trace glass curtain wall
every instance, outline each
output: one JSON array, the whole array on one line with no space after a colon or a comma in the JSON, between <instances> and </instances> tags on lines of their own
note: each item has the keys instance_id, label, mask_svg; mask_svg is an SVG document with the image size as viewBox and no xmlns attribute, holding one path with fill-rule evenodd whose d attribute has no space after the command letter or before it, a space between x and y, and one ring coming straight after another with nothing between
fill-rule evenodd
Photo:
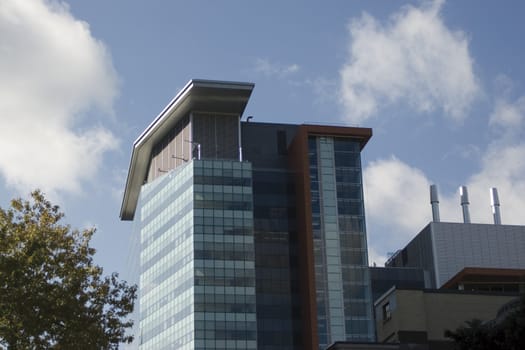
<instances>
[{"instance_id":1,"label":"glass curtain wall","mask_svg":"<svg viewBox=\"0 0 525 350\"><path fill-rule=\"evenodd\" d=\"M312 218L317 312L318 322L319 348L324 349L328 345L336 341L374 341L374 335L372 322L370 285L367 264L367 248L364 218L364 210L359 142L350 138L319 136L310 136L308 141L312 204Z\"/></svg>"},{"instance_id":2,"label":"glass curtain wall","mask_svg":"<svg viewBox=\"0 0 525 350\"><path fill-rule=\"evenodd\" d=\"M198 349L256 349L257 339L253 226L251 164L246 162L210 160L193 160L143 186L139 203L141 230L140 326L140 349Z\"/></svg>"},{"instance_id":3,"label":"glass curtain wall","mask_svg":"<svg viewBox=\"0 0 525 350\"><path fill-rule=\"evenodd\" d=\"M295 208L294 185L289 172L280 170L266 169L254 169L253 175L254 183L254 224L255 234L257 311L258 345L258 350L294 350L294 338L297 338L299 320L293 320L299 313L299 302L296 260L297 259L294 240L296 235L295 224Z\"/></svg>"},{"instance_id":4,"label":"glass curtain wall","mask_svg":"<svg viewBox=\"0 0 525 350\"><path fill-rule=\"evenodd\" d=\"M189 163L163 176L158 178L142 187L137 214L140 213L141 236L141 255L140 297L140 349L193 349L193 285L194 271L192 226L193 222L193 167Z\"/></svg>"},{"instance_id":5,"label":"glass curtain wall","mask_svg":"<svg viewBox=\"0 0 525 350\"><path fill-rule=\"evenodd\" d=\"M194 198L195 284L195 350L257 349L257 332L255 286L255 267L253 225L253 209L251 164L246 162L211 160L195 161Z\"/></svg>"}]
</instances>

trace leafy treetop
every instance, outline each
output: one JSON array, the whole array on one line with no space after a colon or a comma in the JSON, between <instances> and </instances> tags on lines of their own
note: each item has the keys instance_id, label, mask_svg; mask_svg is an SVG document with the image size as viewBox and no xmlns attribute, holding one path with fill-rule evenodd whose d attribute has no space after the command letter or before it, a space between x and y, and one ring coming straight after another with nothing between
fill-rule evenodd
<instances>
[{"instance_id":1,"label":"leafy treetop","mask_svg":"<svg viewBox=\"0 0 525 350\"><path fill-rule=\"evenodd\" d=\"M131 342L133 337L125 333L134 323L126 318L133 310L136 293L136 287L118 279L118 274L114 273L110 276L103 276L103 270L93 262L94 249L88 245L96 229L74 230L61 222L64 216L57 206L50 203L40 191L33 191L30 201L19 199L12 200L10 209L0 208L0 347L11 349L116 349L121 342Z\"/></svg>"}]
</instances>

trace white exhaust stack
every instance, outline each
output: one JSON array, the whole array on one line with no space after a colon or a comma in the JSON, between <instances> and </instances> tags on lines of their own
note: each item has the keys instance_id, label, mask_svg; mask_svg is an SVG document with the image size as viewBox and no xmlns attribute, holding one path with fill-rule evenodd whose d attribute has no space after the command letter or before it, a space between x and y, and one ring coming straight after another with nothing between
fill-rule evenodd
<instances>
[{"instance_id":1,"label":"white exhaust stack","mask_svg":"<svg viewBox=\"0 0 525 350\"><path fill-rule=\"evenodd\" d=\"M461 203L463 214L464 223L471 223L469 211L468 205L469 206L468 192L466 186L462 186L459 188Z\"/></svg>"},{"instance_id":2,"label":"white exhaust stack","mask_svg":"<svg viewBox=\"0 0 525 350\"><path fill-rule=\"evenodd\" d=\"M501 224L501 220L500 205L498 193L497 188L492 187L491 189L490 187L491 202L492 212L493 214L494 224L499 225Z\"/></svg>"},{"instance_id":3,"label":"white exhaust stack","mask_svg":"<svg viewBox=\"0 0 525 350\"><path fill-rule=\"evenodd\" d=\"M437 185L434 184L430 186L430 201L432 208L432 217L434 222L440 222L439 203L439 199L438 194Z\"/></svg>"}]
</instances>

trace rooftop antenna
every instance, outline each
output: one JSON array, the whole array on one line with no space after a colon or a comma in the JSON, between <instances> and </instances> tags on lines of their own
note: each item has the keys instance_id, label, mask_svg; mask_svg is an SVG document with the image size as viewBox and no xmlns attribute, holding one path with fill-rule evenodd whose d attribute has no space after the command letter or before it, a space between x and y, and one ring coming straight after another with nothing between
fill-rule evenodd
<instances>
[{"instance_id":1,"label":"rooftop antenna","mask_svg":"<svg viewBox=\"0 0 525 350\"><path fill-rule=\"evenodd\" d=\"M501 225L501 221L500 204L497 188L493 187L491 189L490 187L491 204L494 222L495 225Z\"/></svg>"},{"instance_id":2,"label":"rooftop antenna","mask_svg":"<svg viewBox=\"0 0 525 350\"><path fill-rule=\"evenodd\" d=\"M469 207L468 209L469 204L468 191L466 186L461 186L459 189L460 196L462 209L463 213L463 217L464 223L471 223L469 211Z\"/></svg>"},{"instance_id":3,"label":"rooftop antenna","mask_svg":"<svg viewBox=\"0 0 525 350\"><path fill-rule=\"evenodd\" d=\"M179 156L172 155L171 157L174 159L183 160L181 161L187 162L188 160L188 159L181 157L177 157Z\"/></svg>"},{"instance_id":4,"label":"rooftop antenna","mask_svg":"<svg viewBox=\"0 0 525 350\"><path fill-rule=\"evenodd\" d=\"M430 186L430 201L432 208L432 217L434 222L440 222L439 203L439 199L438 194L437 185L434 184Z\"/></svg>"}]
</instances>

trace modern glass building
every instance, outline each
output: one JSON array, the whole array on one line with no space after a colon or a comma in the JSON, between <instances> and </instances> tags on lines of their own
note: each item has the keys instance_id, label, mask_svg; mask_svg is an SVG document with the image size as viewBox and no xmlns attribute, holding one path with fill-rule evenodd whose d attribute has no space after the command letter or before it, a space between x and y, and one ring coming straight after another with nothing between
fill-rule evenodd
<instances>
[{"instance_id":1,"label":"modern glass building","mask_svg":"<svg viewBox=\"0 0 525 350\"><path fill-rule=\"evenodd\" d=\"M251 163L223 160L194 160L143 186L139 202L141 229L141 270L140 285L141 341L143 349L256 349L255 280L251 177Z\"/></svg>"},{"instance_id":2,"label":"modern glass building","mask_svg":"<svg viewBox=\"0 0 525 350\"><path fill-rule=\"evenodd\" d=\"M240 120L253 88L250 83L191 80L135 141L121 212L121 220L134 220L140 230L140 349L257 349L261 350L322 349L337 341L374 341L374 336L364 214L360 152L371 136L371 130L365 128L259 123Z\"/></svg>"}]
</instances>

